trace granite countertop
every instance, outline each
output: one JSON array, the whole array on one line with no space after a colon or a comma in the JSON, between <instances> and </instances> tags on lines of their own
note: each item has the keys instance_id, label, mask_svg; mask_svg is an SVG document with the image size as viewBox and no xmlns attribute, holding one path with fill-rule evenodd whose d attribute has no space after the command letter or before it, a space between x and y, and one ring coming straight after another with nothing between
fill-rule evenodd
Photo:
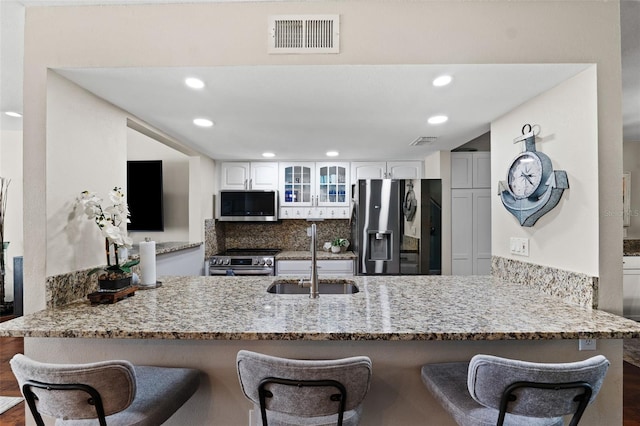
<instances>
[{"instance_id":1,"label":"granite countertop","mask_svg":"<svg viewBox=\"0 0 640 426\"><path fill-rule=\"evenodd\" d=\"M354 252L350 251L343 252L339 253L333 253L329 251L319 250L317 252L317 260L340 260L344 259L349 260L356 259L357 257ZM276 255L275 260L311 260L311 251L281 251Z\"/></svg>"},{"instance_id":2,"label":"granite countertop","mask_svg":"<svg viewBox=\"0 0 640 426\"><path fill-rule=\"evenodd\" d=\"M164 286L156 289L138 290L134 296L111 305L91 306L86 299L62 307L41 311L0 324L0 336L49 337L223 340L515 340L598 338L640 338L640 324L605 312L568 304L555 297L544 295L533 289L504 282L494 277L422 276L353 277L361 292L351 295L322 295L316 300L304 295L278 295L266 293L266 289L276 277L161 277Z\"/></svg>"},{"instance_id":3,"label":"granite countertop","mask_svg":"<svg viewBox=\"0 0 640 426\"><path fill-rule=\"evenodd\" d=\"M196 243L182 242L156 242L156 254L158 255L170 253L191 248L198 247L204 243L200 242ZM129 250L129 257L134 259L139 257L139 244L134 244L132 249Z\"/></svg>"}]
</instances>

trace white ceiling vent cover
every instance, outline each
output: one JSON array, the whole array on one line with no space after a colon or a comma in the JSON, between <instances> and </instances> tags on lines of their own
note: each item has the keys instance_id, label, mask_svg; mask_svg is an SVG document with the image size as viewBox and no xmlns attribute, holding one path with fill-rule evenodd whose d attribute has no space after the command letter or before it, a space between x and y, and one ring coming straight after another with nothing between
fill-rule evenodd
<instances>
[{"instance_id":1,"label":"white ceiling vent cover","mask_svg":"<svg viewBox=\"0 0 640 426\"><path fill-rule=\"evenodd\" d=\"M339 53L339 15L275 15L269 17L269 53L276 53L289 54L293 53L302 54L333 53Z\"/></svg>"},{"instance_id":2,"label":"white ceiling vent cover","mask_svg":"<svg viewBox=\"0 0 640 426\"><path fill-rule=\"evenodd\" d=\"M437 137L427 136L422 136L413 141L408 145L413 146L420 146L433 143L437 140Z\"/></svg>"}]
</instances>

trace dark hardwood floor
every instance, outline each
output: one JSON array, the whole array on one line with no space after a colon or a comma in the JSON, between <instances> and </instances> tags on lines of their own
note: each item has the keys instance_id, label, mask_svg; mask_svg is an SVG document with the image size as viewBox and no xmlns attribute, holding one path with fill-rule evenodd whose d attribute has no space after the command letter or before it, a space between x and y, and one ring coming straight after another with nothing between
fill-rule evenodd
<instances>
[{"instance_id":1,"label":"dark hardwood floor","mask_svg":"<svg viewBox=\"0 0 640 426\"><path fill-rule=\"evenodd\" d=\"M640 426L640 368L626 362L624 362L623 371L623 390L624 394L623 401L623 426ZM16 381L12 373L8 362L15 353L23 353L24 347L22 338L12 338L2 337L0 340L0 395L5 396L21 396L20 392ZM25 406L23 401L21 403L0 415L0 426L24 426L24 412ZM3 317L2 320L7 319Z\"/></svg>"},{"instance_id":2,"label":"dark hardwood floor","mask_svg":"<svg viewBox=\"0 0 640 426\"><path fill-rule=\"evenodd\" d=\"M15 353L24 353L23 338L18 338L2 337L0 340L0 396L21 396L18 385L9 365L9 361ZM0 415L0 426L24 426L25 422L24 417L25 402L21 402L4 413ZM11 319L13 317L0 317L0 322Z\"/></svg>"}]
</instances>

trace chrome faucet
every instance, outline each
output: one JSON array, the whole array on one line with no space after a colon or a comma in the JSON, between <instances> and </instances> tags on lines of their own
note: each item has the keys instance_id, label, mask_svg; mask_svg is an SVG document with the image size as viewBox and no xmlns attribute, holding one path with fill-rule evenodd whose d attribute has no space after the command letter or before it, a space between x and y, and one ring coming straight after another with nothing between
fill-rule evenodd
<instances>
[{"instance_id":1,"label":"chrome faucet","mask_svg":"<svg viewBox=\"0 0 640 426\"><path fill-rule=\"evenodd\" d=\"M317 249L316 245L317 233L317 228L314 222L311 226L311 245L310 249L311 253L311 272L309 281L301 280L299 284L303 287L310 287L310 298L319 298L318 283L317 256Z\"/></svg>"}]
</instances>

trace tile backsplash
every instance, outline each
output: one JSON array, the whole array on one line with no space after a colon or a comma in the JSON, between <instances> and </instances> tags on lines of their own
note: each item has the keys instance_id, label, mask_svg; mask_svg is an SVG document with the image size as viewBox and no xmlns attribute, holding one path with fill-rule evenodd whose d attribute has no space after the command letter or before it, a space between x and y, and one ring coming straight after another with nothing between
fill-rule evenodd
<instances>
[{"instance_id":1,"label":"tile backsplash","mask_svg":"<svg viewBox=\"0 0 640 426\"><path fill-rule=\"evenodd\" d=\"M307 235L307 229L312 223L305 220L285 220L273 223L256 223L216 222L212 220L205 222L205 252L207 257L230 248L274 248L284 250L300 251L309 250L310 239ZM317 246L320 250L324 242L339 238L350 239L350 226L348 220L328 220L317 223Z\"/></svg>"}]
</instances>

